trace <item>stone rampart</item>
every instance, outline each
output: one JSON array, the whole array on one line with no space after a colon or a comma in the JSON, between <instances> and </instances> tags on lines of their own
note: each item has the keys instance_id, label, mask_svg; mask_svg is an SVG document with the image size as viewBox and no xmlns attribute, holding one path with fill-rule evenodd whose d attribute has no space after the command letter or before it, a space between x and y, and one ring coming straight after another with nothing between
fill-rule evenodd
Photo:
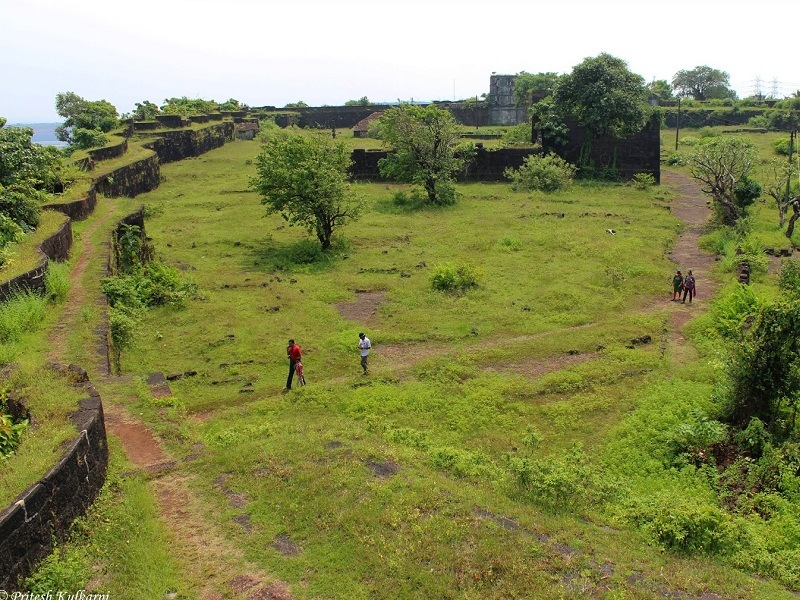
<instances>
[{"instance_id":1,"label":"stone rampart","mask_svg":"<svg viewBox=\"0 0 800 600\"><path fill-rule=\"evenodd\" d=\"M144 145L155 151L161 163L167 163L176 161L189 157L198 156L213 149L223 146L227 141L231 141L234 136L234 124L231 120L200 129L195 129L180 131L171 131L154 134L154 140Z\"/></svg>"},{"instance_id":2,"label":"stone rampart","mask_svg":"<svg viewBox=\"0 0 800 600\"><path fill-rule=\"evenodd\" d=\"M160 164L159 157L155 153L151 156L120 167L111 172L96 179L94 184L97 192L104 194L109 197L118 197L122 196L133 197L139 194L155 189L160 184Z\"/></svg>"},{"instance_id":3,"label":"stone rampart","mask_svg":"<svg viewBox=\"0 0 800 600\"><path fill-rule=\"evenodd\" d=\"M97 195L95 186L93 183L84 197L71 202L47 204L43 206L44 209L53 210L65 214L75 221L83 220L93 213L97 202Z\"/></svg>"},{"instance_id":4,"label":"stone rampart","mask_svg":"<svg viewBox=\"0 0 800 600\"><path fill-rule=\"evenodd\" d=\"M66 539L70 526L76 517L83 515L99 493L105 480L108 461L108 451L101 398L89 381L84 370L73 366L65 367L53 366L62 370L86 391L86 397L80 400L78 410L70 417L78 432L56 465L39 480L18 496L14 502L0 513L0 589L8 592L21 591L19 587L25 577L29 576L36 564L53 551L53 539L61 543Z\"/></svg>"},{"instance_id":5,"label":"stone rampart","mask_svg":"<svg viewBox=\"0 0 800 600\"><path fill-rule=\"evenodd\" d=\"M16 292L27 290L38 291L44 290L45 284L45 277L48 267L48 259L56 261L62 261L68 258L73 239L72 235L71 220L67 217L59 228L55 232L40 243L37 250L40 256L37 266L29 271L0 284L0 302L8 299Z\"/></svg>"},{"instance_id":6,"label":"stone rampart","mask_svg":"<svg viewBox=\"0 0 800 600\"><path fill-rule=\"evenodd\" d=\"M102 147L102 148L91 149L87 151L92 161L96 162L119 157L123 155L127 152L128 146L127 140L123 140L116 144Z\"/></svg>"}]
</instances>

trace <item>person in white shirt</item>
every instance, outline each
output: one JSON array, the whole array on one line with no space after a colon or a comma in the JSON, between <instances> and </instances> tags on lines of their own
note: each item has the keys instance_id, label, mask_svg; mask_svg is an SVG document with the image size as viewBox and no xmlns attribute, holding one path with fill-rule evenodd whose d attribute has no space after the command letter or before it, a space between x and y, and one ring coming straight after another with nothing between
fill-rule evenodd
<instances>
[{"instance_id":1,"label":"person in white shirt","mask_svg":"<svg viewBox=\"0 0 800 600\"><path fill-rule=\"evenodd\" d=\"M371 347L371 343L364 333L359 333L359 340L358 347L360 351L361 359L361 365L363 369L363 374L366 375L368 368L368 357Z\"/></svg>"}]
</instances>

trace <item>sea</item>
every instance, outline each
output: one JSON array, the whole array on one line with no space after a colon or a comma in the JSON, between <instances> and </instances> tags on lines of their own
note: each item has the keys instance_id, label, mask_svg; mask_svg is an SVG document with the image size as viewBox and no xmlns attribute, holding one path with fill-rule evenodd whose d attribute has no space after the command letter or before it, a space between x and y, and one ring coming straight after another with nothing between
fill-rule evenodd
<instances>
[{"instance_id":1,"label":"sea","mask_svg":"<svg viewBox=\"0 0 800 600\"><path fill-rule=\"evenodd\" d=\"M59 148L67 147L67 143L57 139L54 129L62 123L23 123L21 124L11 124L12 126L21 127L27 127L33 129L32 141L39 144L53 146Z\"/></svg>"}]
</instances>

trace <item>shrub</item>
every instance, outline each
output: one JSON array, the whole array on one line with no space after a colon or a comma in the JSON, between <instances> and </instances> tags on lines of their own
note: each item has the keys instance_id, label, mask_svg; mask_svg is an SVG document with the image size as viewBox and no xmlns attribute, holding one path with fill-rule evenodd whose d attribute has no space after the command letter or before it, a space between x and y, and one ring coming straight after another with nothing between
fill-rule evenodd
<instances>
[{"instance_id":1,"label":"shrub","mask_svg":"<svg viewBox=\"0 0 800 600\"><path fill-rule=\"evenodd\" d=\"M738 339L743 331L743 325L757 314L760 306L760 301L752 287L738 283L733 290L713 303L710 313L716 330L722 336L729 339Z\"/></svg>"},{"instance_id":2,"label":"shrub","mask_svg":"<svg viewBox=\"0 0 800 600\"><path fill-rule=\"evenodd\" d=\"M4 413L0 412L0 460L5 459L13 453L21 440L22 436L27 430L30 422L26 419L19 422L14 422L12 416Z\"/></svg>"},{"instance_id":3,"label":"shrub","mask_svg":"<svg viewBox=\"0 0 800 600\"><path fill-rule=\"evenodd\" d=\"M712 446L725 440L727 436L727 427L718 421L709 418L699 408L693 408L690 412L688 421L678 425L673 432L673 443L675 444L677 453L687 455L693 463L705 462L705 457Z\"/></svg>"},{"instance_id":4,"label":"shrub","mask_svg":"<svg viewBox=\"0 0 800 600\"><path fill-rule=\"evenodd\" d=\"M748 121L748 125L752 127L761 128L767 129L770 128L770 120L767 116L763 115L756 115L758 116L751 117Z\"/></svg>"},{"instance_id":5,"label":"shrub","mask_svg":"<svg viewBox=\"0 0 800 600\"><path fill-rule=\"evenodd\" d=\"M753 457L757 458L761 457L766 446L772 441L772 437L767 430L763 422L759 418L755 417L750 420L746 428L738 432L734 436L734 442L742 449L750 453Z\"/></svg>"},{"instance_id":6,"label":"shrub","mask_svg":"<svg viewBox=\"0 0 800 600\"><path fill-rule=\"evenodd\" d=\"M518 238L514 237L505 237L498 242L498 246L501 250L509 252L516 251L520 251L522 248L522 243Z\"/></svg>"},{"instance_id":7,"label":"shrub","mask_svg":"<svg viewBox=\"0 0 800 600\"><path fill-rule=\"evenodd\" d=\"M68 272L65 266L55 264L51 262L44 279L46 293L51 302L60 304L66 301L68 292L70 287L70 282Z\"/></svg>"},{"instance_id":8,"label":"shrub","mask_svg":"<svg viewBox=\"0 0 800 600\"><path fill-rule=\"evenodd\" d=\"M628 518L649 533L659 545L665 549L684 554L728 554L736 549L738 541L737 529L730 516L717 507L702 503L693 497L684 498L679 494L664 494L639 503L627 514Z\"/></svg>"},{"instance_id":9,"label":"shrub","mask_svg":"<svg viewBox=\"0 0 800 600\"><path fill-rule=\"evenodd\" d=\"M780 138L772 141L772 146L775 151L778 155L788 156L790 148L790 138ZM796 147L792 150L796 152Z\"/></svg>"},{"instance_id":10,"label":"shrub","mask_svg":"<svg viewBox=\"0 0 800 600\"><path fill-rule=\"evenodd\" d=\"M0 343L4 344L18 341L23 334L37 328L44 318L47 300L31 291L27 291L14 296L8 301L0 304Z\"/></svg>"},{"instance_id":11,"label":"shrub","mask_svg":"<svg viewBox=\"0 0 800 600\"><path fill-rule=\"evenodd\" d=\"M528 500L535 501L554 507L565 507L595 504L609 499L616 495L619 489L619 484L600 468L591 465L587 456L579 446L575 446L561 457L542 459L533 459L521 457L509 457L506 468L516 489Z\"/></svg>"},{"instance_id":12,"label":"shrub","mask_svg":"<svg viewBox=\"0 0 800 600\"><path fill-rule=\"evenodd\" d=\"M4 247L6 244L19 242L22 238L24 234L23 229L13 220L4 214L0 213L0 248Z\"/></svg>"},{"instance_id":13,"label":"shrub","mask_svg":"<svg viewBox=\"0 0 800 600\"><path fill-rule=\"evenodd\" d=\"M702 138L710 138L719 136L720 132L708 126L705 126L698 130L698 135Z\"/></svg>"},{"instance_id":14,"label":"shrub","mask_svg":"<svg viewBox=\"0 0 800 600\"><path fill-rule=\"evenodd\" d=\"M86 149L105 146L108 140L102 131L95 129L91 129L75 128L71 134L71 147L78 149Z\"/></svg>"},{"instance_id":15,"label":"shrub","mask_svg":"<svg viewBox=\"0 0 800 600\"><path fill-rule=\"evenodd\" d=\"M655 177L650 173L636 173L632 178L631 183L634 188L640 190L646 190L655 185L656 183Z\"/></svg>"},{"instance_id":16,"label":"shrub","mask_svg":"<svg viewBox=\"0 0 800 600\"><path fill-rule=\"evenodd\" d=\"M506 130L502 135L501 142L504 146L523 145L531 145L531 126L525 123L521 123Z\"/></svg>"},{"instance_id":17,"label":"shrub","mask_svg":"<svg viewBox=\"0 0 800 600\"><path fill-rule=\"evenodd\" d=\"M524 159L523 164L518 170L508 169L504 172L505 177L512 180L512 188L517 189L536 190L550 192L558 190L569 186L576 174L577 168L552 152L546 155L532 154Z\"/></svg>"},{"instance_id":18,"label":"shrub","mask_svg":"<svg viewBox=\"0 0 800 600\"><path fill-rule=\"evenodd\" d=\"M679 151L672 151L668 156L666 160L667 164L671 166L685 166L690 164L690 157L686 154Z\"/></svg>"},{"instance_id":19,"label":"shrub","mask_svg":"<svg viewBox=\"0 0 800 600\"><path fill-rule=\"evenodd\" d=\"M430 277L431 286L434 290L446 292L464 292L471 288L478 286L478 280L481 274L477 268L464 264L457 266L448 263L448 264L437 265Z\"/></svg>"},{"instance_id":20,"label":"shrub","mask_svg":"<svg viewBox=\"0 0 800 600\"><path fill-rule=\"evenodd\" d=\"M786 295L796 299L800 299L800 262L793 260L782 259L781 264L781 270L779 278L779 289Z\"/></svg>"}]
</instances>

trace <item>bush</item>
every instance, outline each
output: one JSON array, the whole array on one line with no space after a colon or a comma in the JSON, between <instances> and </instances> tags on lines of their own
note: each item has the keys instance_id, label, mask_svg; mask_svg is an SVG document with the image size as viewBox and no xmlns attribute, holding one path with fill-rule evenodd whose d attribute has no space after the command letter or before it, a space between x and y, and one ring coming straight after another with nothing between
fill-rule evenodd
<instances>
[{"instance_id":1,"label":"bush","mask_svg":"<svg viewBox=\"0 0 800 600\"><path fill-rule=\"evenodd\" d=\"M0 248L1 248L10 243L15 243L20 241L24 234L23 229L13 220L4 214L0 213Z\"/></svg>"},{"instance_id":2,"label":"bush","mask_svg":"<svg viewBox=\"0 0 800 600\"><path fill-rule=\"evenodd\" d=\"M503 134L501 140L502 145L506 146L523 145L531 145L531 124L521 123L506 130Z\"/></svg>"},{"instance_id":3,"label":"bush","mask_svg":"<svg viewBox=\"0 0 800 600\"><path fill-rule=\"evenodd\" d=\"M760 301L752 287L738 283L731 292L723 296L713 303L710 313L716 330L723 337L734 340L739 338L743 332L743 325L757 314L760 306Z\"/></svg>"},{"instance_id":4,"label":"bush","mask_svg":"<svg viewBox=\"0 0 800 600\"><path fill-rule=\"evenodd\" d=\"M75 149L86 149L105 146L108 140L102 131L95 129L89 129L77 128L71 132L71 146Z\"/></svg>"},{"instance_id":5,"label":"bush","mask_svg":"<svg viewBox=\"0 0 800 600\"><path fill-rule=\"evenodd\" d=\"M60 304L66 301L68 293L70 287L70 283L68 271L65 265L58 265L51 262L44 279L46 293L51 302Z\"/></svg>"},{"instance_id":6,"label":"bush","mask_svg":"<svg viewBox=\"0 0 800 600\"><path fill-rule=\"evenodd\" d=\"M677 494L665 493L660 496L639 503L627 514L628 518L649 533L659 545L665 549L684 554L728 554L733 552L738 545L737 527L729 515L717 507L699 502L696 498L689 497L685 498Z\"/></svg>"},{"instance_id":7,"label":"bush","mask_svg":"<svg viewBox=\"0 0 800 600\"><path fill-rule=\"evenodd\" d=\"M437 265L430 277L431 286L434 290L446 292L463 292L471 288L478 286L478 280L481 274L477 268L464 264L457 266L448 263L448 264Z\"/></svg>"},{"instance_id":8,"label":"bush","mask_svg":"<svg viewBox=\"0 0 800 600\"><path fill-rule=\"evenodd\" d=\"M766 446L771 443L772 437L767 430L763 422L759 418L755 417L750 420L747 427L734 435L734 442L743 450L747 451L755 458L761 457Z\"/></svg>"},{"instance_id":9,"label":"bush","mask_svg":"<svg viewBox=\"0 0 800 600\"><path fill-rule=\"evenodd\" d=\"M655 185L656 183L655 177L650 173L636 173L632 178L631 183L634 188L643 191L648 189Z\"/></svg>"},{"instance_id":10,"label":"bush","mask_svg":"<svg viewBox=\"0 0 800 600\"><path fill-rule=\"evenodd\" d=\"M27 430L29 426L29 422L26 418L20 422L14 422L11 415L0 412L0 461L11 455L19 444L23 435ZM2 408L2 403L0 403L0 408Z\"/></svg>"},{"instance_id":11,"label":"bush","mask_svg":"<svg viewBox=\"0 0 800 600\"><path fill-rule=\"evenodd\" d=\"M780 138L772 141L772 146L775 151L778 155L788 156L790 148L790 138ZM793 151L796 151L796 148L793 148Z\"/></svg>"},{"instance_id":12,"label":"bush","mask_svg":"<svg viewBox=\"0 0 800 600\"><path fill-rule=\"evenodd\" d=\"M544 459L532 459L521 457L508 457L507 470L516 488L527 500L540 502L551 507L571 507L595 504L612 498L619 491L618 482L601 469L590 464L587 456L579 446L575 446L561 457Z\"/></svg>"},{"instance_id":13,"label":"bush","mask_svg":"<svg viewBox=\"0 0 800 600\"><path fill-rule=\"evenodd\" d=\"M506 169L504 176L512 181L512 188L517 189L536 190L548 192L552 192L569 186L576 175L577 168L552 152L546 155L532 154L525 158L523 164L518 170Z\"/></svg>"},{"instance_id":14,"label":"bush","mask_svg":"<svg viewBox=\"0 0 800 600\"><path fill-rule=\"evenodd\" d=\"M778 284L781 291L786 295L792 298L800 299L800 262L793 260L783 259L781 262L781 270Z\"/></svg>"},{"instance_id":15,"label":"bush","mask_svg":"<svg viewBox=\"0 0 800 600\"><path fill-rule=\"evenodd\" d=\"M727 438L727 427L718 421L709 418L699 409L693 408L690 412L687 422L682 423L676 427L673 433L673 440L678 454L688 455L689 459L695 463L704 462L707 455L713 445L721 443Z\"/></svg>"},{"instance_id":16,"label":"bush","mask_svg":"<svg viewBox=\"0 0 800 600\"><path fill-rule=\"evenodd\" d=\"M672 151L668 156L666 160L667 164L671 166L687 166L690 162L690 157L686 154L679 151Z\"/></svg>"}]
</instances>

